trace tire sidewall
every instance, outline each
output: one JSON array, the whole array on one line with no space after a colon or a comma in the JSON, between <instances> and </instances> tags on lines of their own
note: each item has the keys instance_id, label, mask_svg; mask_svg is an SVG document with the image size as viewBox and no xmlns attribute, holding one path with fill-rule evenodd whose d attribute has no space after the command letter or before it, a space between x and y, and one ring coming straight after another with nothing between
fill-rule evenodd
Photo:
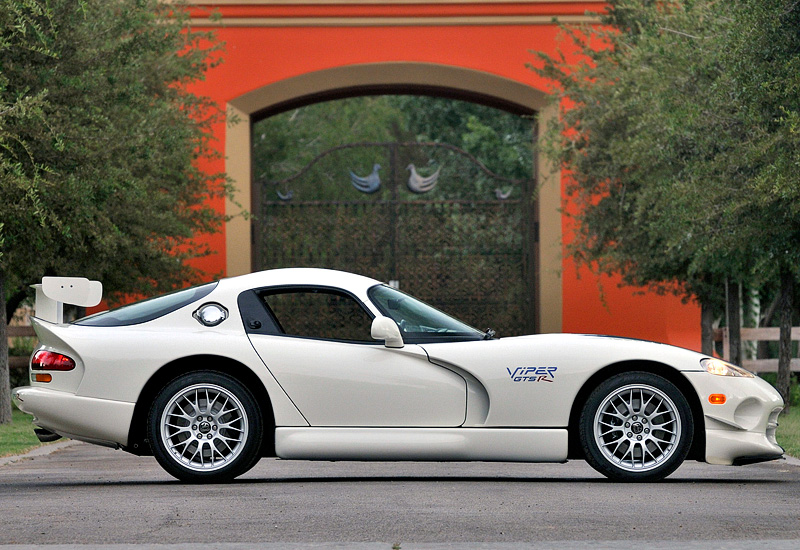
<instances>
[{"instance_id":1,"label":"tire sidewall","mask_svg":"<svg viewBox=\"0 0 800 550\"><path fill-rule=\"evenodd\" d=\"M167 384L156 396L149 412L147 429L149 442L154 456L159 463L168 473L182 481L198 483L209 483L229 481L242 474L254 466L259 459L263 436L263 423L260 407L250 391L236 379L224 373L208 370L193 372L179 376ZM232 393L239 400L246 415L248 424L247 436L237 456L221 468L209 471L199 471L190 469L176 460L163 441L161 430L161 422L165 409L174 396L188 388L199 384L218 386Z\"/></svg>"},{"instance_id":2,"label":"tire sidewall","mask_svg":"<svg viewBox=\"0 0 800 550\"><path fill-rule=\"evenodd\" d=\"M670 381L660 376L647 372L628 372L613 376L600 384L589 396L583 408L579 423L579 434L581 443L587 462L600 473L615 481L657 481L666 477L676 470L684 461L691 447L694 429L694 423L689 403L681 391ZM661 464L651 469L643 471L632 471L619 467L608 459L599 447L595 439L594 426L598 409L607 397L621 388L630 385L639 385L650 386L664 393L674 404L680 420L680 435L669 457Z\"/></svg>"}]
</instances>

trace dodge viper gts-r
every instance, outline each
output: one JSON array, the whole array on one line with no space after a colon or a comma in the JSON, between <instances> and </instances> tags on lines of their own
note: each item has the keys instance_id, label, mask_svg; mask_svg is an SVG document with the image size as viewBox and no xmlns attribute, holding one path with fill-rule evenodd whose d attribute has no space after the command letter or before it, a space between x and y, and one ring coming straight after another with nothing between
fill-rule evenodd
<instances>
[{"instance_id":1,"label":"dodge viper gts-r","mask_svg":"<svg viewBox=\"0 0 800 550\"><path fill-rule=\"evenodd\" d=\"M263 456L312 460L368 460L561 462L582 458L610 479L648 482L669 476L686 458L716 464L743 464L780 458L784 452L774 439L782 398L769 384L738 367L698 353L658 343L592 335L552 334L502 338L473 328L400 291L364 276L321 269L279 269L230 278L128 305L67 324L34 319L40 344L30 359L31 384L13 391L18 408L32 415L40 438L68 437L154 457L168 473L184 481L225 481L245 473Z\"/></svg>"}]
</instances>

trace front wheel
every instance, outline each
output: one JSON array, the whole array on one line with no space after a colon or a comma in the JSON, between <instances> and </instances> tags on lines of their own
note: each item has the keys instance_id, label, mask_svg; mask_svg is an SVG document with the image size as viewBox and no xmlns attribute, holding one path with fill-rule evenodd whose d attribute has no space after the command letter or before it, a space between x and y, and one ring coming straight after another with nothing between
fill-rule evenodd
<instances>
[{"instance_id":1,"label":"front wheel","mask_svg":"<svg viewBox=\"0 0 800 550\"><path fill-rule=\"evenodd\" d=\"M198 371L178 377L164 387L155 398L148 418L148 436L155 458L166 471L180 480L192 482L218 482L230 480L246 472L258 461L263 433L263 424L260 409L250 391L234 378L215 371Z\"/></svg>"},{"instance_id":2,"label":"front wheel","mask_svg":"<svg viewBox=\"0 0 800 550\"><path fill-rule=\"evenodd\" d=\"M647 372L630 372L613 376L599 385L590 395L581 414L579 429L580 440L588 463L598 471L612 479L620 481L657 481L667 476L680 466L688 454L693 437L694 425L690 407L686 399L676 386L662 377Z\"/></svg>"}]
</instances>

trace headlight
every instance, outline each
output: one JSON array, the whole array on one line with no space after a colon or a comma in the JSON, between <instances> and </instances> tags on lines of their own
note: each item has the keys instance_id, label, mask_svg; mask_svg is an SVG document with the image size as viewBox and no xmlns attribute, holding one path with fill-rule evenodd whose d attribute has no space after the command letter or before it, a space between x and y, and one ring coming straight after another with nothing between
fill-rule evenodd
<instances>
[{"instance_id":1,"label":"headlight","mask_svg":"<svg viewBox=\"0 0 800 550\"><path fill-rule=\"evenodd\" d=\"M754 378L754 375L748 371L742 368L716 358L704 358L699 362L705 371L711 374L722 376Z\"/></svg>"}]
</instances>

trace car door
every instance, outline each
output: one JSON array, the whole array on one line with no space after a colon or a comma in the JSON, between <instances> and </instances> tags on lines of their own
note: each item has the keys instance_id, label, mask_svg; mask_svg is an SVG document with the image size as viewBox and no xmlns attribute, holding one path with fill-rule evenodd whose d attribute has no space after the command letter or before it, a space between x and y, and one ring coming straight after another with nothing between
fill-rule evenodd
<instances>
[{"instance_id":1,"label":"car door","mask_svg":"<svg viewBox=\"0 0 800 550\"><path fill-rule=\"evenodd\" d=\"M430 363L424 350L415 345L407 345L400 349L390 349L370 338L372 317L356 298L338 289L301 286L249 292L240 297L240 306L251 342L264 363L286 392L311 426L388 427L455 427L464 423L466 412L466 382L462 377L447 369Z\"/></svg>"}]
</instances>

